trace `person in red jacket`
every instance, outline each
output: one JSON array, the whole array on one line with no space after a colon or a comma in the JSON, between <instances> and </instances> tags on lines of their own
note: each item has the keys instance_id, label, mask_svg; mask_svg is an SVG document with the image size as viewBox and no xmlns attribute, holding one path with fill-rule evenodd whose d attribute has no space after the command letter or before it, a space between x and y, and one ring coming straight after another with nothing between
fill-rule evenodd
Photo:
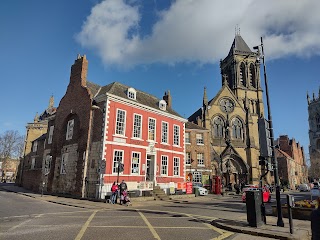
<instances>
[{"instance_id":1,"label":"person in red jacket","mask_svg":"<svg viewBox=\"0 0 320 240\"><path fill-rule=\"evenodd\" d=\"M118 185L114 182L111 188L112 195L111 198L111 203L113 204L117 203L116 202L118 191Z\"/></svg>"}]
</instances>

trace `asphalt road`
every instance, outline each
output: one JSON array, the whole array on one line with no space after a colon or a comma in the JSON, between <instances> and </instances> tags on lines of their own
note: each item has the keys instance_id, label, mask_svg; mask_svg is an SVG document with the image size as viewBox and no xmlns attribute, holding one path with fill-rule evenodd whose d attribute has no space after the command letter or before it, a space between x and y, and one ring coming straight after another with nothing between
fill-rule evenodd
<instances>
[{"instance_id":1,"label":"asphalt road","mask_svg":"<svg viewBox=\"0 0 320 240\"><path fill-rule=\"evenodd\" d=\"M128 207L101 203L93 205L89 208L87 202L83 201L82 205L78 207L66 206L28 197L18 194L4 191L0 191L0 239L20 240L29 239L74 239L78 240L93 239L97 240L102 239L147 239L193 239L232 239L236 240L245 239L255 239L260 240L265 239L241 234L237 234L216 228L209 223L216 218L223 218L231 214L236 218L242 216L246 211L245 204L241 202L241 197L226 197L219 199L209 196L170 202L149 202L138 204ZM281 199L286 199L284 194Z\"/></svg>"}]
</instances>

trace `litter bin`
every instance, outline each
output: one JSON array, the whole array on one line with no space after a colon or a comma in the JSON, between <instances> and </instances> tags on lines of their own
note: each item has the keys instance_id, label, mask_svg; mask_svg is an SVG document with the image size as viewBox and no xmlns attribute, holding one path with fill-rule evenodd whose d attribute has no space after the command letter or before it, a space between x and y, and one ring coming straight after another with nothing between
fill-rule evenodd
<instances>
[{"instance_id":1,"label":"litter bin","mask_svg":"<svg viewBox=\"0 0 320 240\"><path fill-rule=\"evenodd\" d=\"M253 227L257 227L262 225L263 223L262 219L261 206L262 202L261 193L260 191L246 191L246 203L247 215L247 219L249 226Z\"/></svg>"}]
</instances>

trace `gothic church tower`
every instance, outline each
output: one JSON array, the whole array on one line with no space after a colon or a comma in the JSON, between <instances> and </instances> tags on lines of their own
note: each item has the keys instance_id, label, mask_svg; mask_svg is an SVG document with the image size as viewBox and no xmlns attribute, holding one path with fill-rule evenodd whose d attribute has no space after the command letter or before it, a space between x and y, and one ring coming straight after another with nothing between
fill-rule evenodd
<instances>
[{"instance_id":1,"label":"gothic church tower","mask_svg":"<svg viewBox=\"0 0 320 240\"><path fill-rule=\"evenodd\" d=\"M189 117L189 121L193 122L210 130L211 135L212 157L211 161L226 185L229 183L235 184L248 183L258 184L261 173L261 169L258 163L259 161L260 149L258 129L258 118L264 116L263 93L261 86L259 54L251 50L239 34L237 33L226 58L221 60L220 64L222 83L222 87L213 99L209 100L205 88L204 93L202 107ZM264 183L271 184L271 180L268 174Z\"/></svg>"},{"instance_id":2,"label":"gothic church tower","mask_svg":"<svg viewBox=\"0 0 320 240\"><path fill-rule=\"evenodd\" d=\"M310 97L307 93L308 108L308 112L309 118L308 117L309 125L309 139L310 143L309 147L310 161L311 165L310 167L309 174L311 178L319 178L320 176L320 122L320 88L319 90L319 94L317 99L314 92L311 100Z\"/></svg>"}]
</instances>

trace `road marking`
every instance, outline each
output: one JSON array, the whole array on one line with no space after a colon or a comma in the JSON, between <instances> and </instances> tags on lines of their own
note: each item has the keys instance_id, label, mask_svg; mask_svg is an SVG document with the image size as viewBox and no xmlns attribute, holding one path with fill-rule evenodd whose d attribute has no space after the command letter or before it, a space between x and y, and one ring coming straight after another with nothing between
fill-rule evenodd
<instances>
[{"instance_id":1,"label":"road marking","mask_svg":"<svg viewBox=\"0 0 320 240\"><path fill-rule=\"evenodd\" d=\"M89 226L89 228L149 228L149 226ZM195 229L206 230L209 228L205 227L188 227L190 226L186 227L170 227L164 226L166 227L153 227L153 229ZM31 225L34 226L44 226L42 225ZM63 224L62 226L64 226Z\"/></svg>"},{"instance_id":2,"label":"road marking","mask_svg":"<svg viewBox=\"0 0 320 240\"><path fill-rule=\"evenodd\" d=\"M160 240L160 238L156 231L155 231L153 227L144 215L138 210L136 210L140 215L141 217L149 228L149 229L153 235L155 239L159 239Z\"/></svg>"},{"instance_id":3,"label":"road marking","mask_svg":"<svg viewBox=\"0 0 320 240\"><path fill-rule=\"evenodd\" d=\"M90 223L94 217L95 215L98 211L99 210L95 210L91 215L86 222L82 227L80 231L75 239L76 240L80 240L83 236Z\"/></svg>"},{"instance_id":4,"label":"road marking","mask_svg":"<svg viewBox=\"0 0 320 240\"><path fill-rule=\"evenodd\" d=\"M207 225L208 228L210 228L215 231L219 232L221 235L217 237L212 239L213 240L221 240L226 238L234 234L233 232L225 231L222 230L211 225L212 224L205 223L203 224Z\"/></svg>"},{"instance_id":5,"label":"road marking","mask_svg":"<svg viewBox=\"0 0 320 240\"><path fill-rule=\"evenodd\" d=\"M8 232L14 230L19 227L23 225L24 225L34 219L31 219L33 218L29 219L25 221L24 221L17 225L7 230ZM39 214L34 217L36 218L41 217L43 214Z\"/></svg>"},{"instance_id":6,"label":"road marking","mask_svg":"<svg viewBox=\"0 0 320 240\"><path fill-rule=\"evenodd\" d=\"M217 237L212 239L213 240L221 240L230 236L234 234L233 232L225 231L213 226L212 225L205 222L201 222L206 226L208 227L205 229L209 228L220 234L221 235ZM195 215L187 214L186 215L191 217L192 218L196 220L200 220L202 219L198 219L201 218L203 217L199 216L199 218L197 218L193 216Z\"/></svg>"}]
</instances>

